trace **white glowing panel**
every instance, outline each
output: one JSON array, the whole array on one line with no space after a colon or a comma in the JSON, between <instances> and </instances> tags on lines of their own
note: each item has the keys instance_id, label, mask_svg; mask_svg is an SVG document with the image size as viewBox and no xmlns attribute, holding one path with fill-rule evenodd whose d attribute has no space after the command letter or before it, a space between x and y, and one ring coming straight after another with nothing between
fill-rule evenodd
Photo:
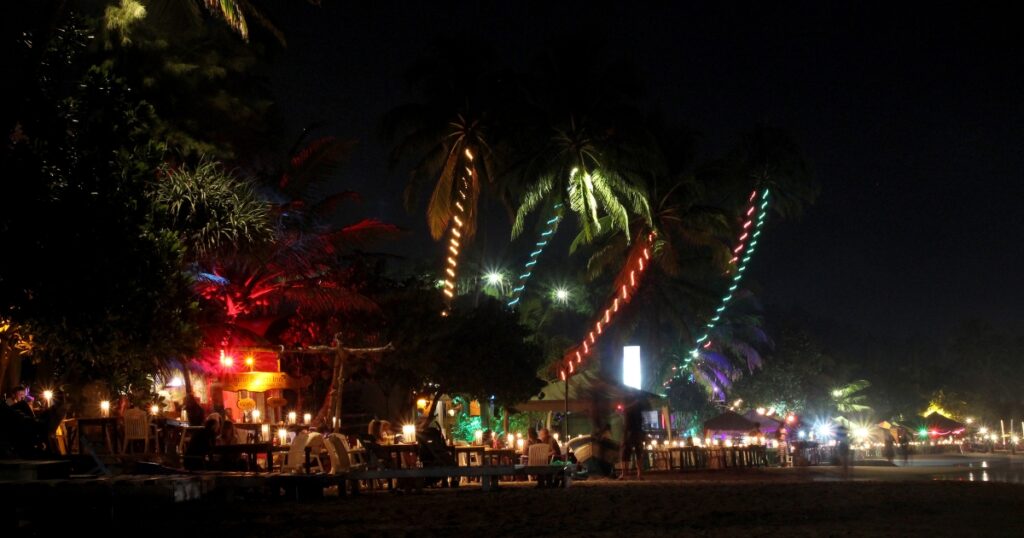
<instances>
[{"instance_id":1,"label":"white glowing panel","mask_svg":"<svg viewBox=\"0 0 1024 538\"><path fill-rule=\"evenodd\" d=\"M623 351L623 384L632 388L641 389L642 377L641 369L640 346L624 346Z\"/></svg>"}]
</instances>

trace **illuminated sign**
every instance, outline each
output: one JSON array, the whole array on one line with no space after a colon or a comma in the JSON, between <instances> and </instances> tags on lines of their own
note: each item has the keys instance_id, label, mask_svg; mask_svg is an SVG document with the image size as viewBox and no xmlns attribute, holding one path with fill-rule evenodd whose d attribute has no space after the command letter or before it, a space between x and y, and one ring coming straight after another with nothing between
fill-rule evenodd
<instances>
[{"instance_id":1,"label":"illuminated sign","mask_svg":"<svg viewBox=\"0 0 1024 538\"><path fill-rule=\"evenodd\" d=\"M623 351L623 384L632 388L641 389L642 381L640 350L640 346L624 346Z\"/></svg>"}]
</instances>

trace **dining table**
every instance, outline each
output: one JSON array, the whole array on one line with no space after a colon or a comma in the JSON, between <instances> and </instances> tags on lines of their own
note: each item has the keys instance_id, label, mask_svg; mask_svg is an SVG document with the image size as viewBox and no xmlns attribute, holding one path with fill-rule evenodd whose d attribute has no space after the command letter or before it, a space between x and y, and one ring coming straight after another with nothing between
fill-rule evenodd
<instances>
[{"instance_id":1,"label":"dining table","mask_svg":"<svg viewBox=\"0 0 1024 538\"><path fill-rule=\"evenodd\" d=\"M258 464L258 459L260 455L264 455L266 459L266 470L269 472L273 470L273 454L279 452L286 452L291 449L289 445L277 446L270 442L258 442L256 443L243 443L220 445L214 445L213 450L214 456L219 456L222 460L245 455L246 470L259 473L262 469Z\"/></svg>"},{"instance_id":2,"label":"dining table","mask_svg":"<svg viewBox=\"0 0 1024 538\"><path fill-rule=\"evenodd\" d=\"M82 446L86 428L98 428L101 432L105 440L107 451L112 454L116 452L118 437L118 427L119 417L108 416L106 417L81 417L74 419L75 423L74 427L77 440L78 453L82 455L83 451Z\"/></svg>"}]
</instances>

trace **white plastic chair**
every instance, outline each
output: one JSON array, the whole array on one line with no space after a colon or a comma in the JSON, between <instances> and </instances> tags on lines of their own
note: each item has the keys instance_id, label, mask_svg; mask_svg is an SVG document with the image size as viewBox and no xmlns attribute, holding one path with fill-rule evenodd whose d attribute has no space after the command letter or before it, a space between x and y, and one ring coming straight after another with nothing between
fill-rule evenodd
<instances>
[{"instance_id":1,"label":"white plastic chair","mask_svg":"<svg viewBox=\"0 0 1024 538\"><path fill-rule=\"evenodd\" d=\"M528 450L528 457L527 466L545 466L550 463L553 452L551 446L545 443L537 443L530 446Z\"/></svg>"},{"instance_id":2,"label":"white plastic chair","mask_svg":"<svg viewBox=\"0 0 1024 538\"><path fill-rule=\"evenodd\" d=\"M150 436L151 425L149 415L143 410L134 408L125 410L123 418L124 424L124 436L123 440L122 453L127 453L128 449L133 446L133 441L143 441L143 453L148 452ZM153 439L155 451L159 453L159 448L158 439L154 432Z\"/></svg>"},{"instance_id":3,"label":"white plastic chair","mask_svg":"<svg viewBox=\"0 0 1024 538\"><path fill-rule=\"evenodd\" d=\"M347 448L347 443L342 435L336 434L331 434L327 439L326 447L331 463L331 474L339 474L364 467L361 463L357 463L353 461Z\"/></svg>"},{"instance_id":4,"label":"white plastic chair","mask_svg":"<svg viewBox=\"0 0 1024 538\"><path fill-rule=\"evenodd\" d=\"M288 452L285 464L282 467L282 472L305 473L305 451L307 447L311 449L310 462L310 472L322 472L323 468L320 462L320 452L324 446L324 441L322 435L317 432L312 432L302 431L297 434L294 439Z\"/></svg>"}]
</instances>

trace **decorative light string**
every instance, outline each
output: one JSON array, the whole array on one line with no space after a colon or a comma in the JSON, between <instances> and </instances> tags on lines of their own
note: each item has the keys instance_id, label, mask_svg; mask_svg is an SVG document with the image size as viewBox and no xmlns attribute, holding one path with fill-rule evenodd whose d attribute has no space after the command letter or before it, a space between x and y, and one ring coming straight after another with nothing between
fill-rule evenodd
<instances>
[{"instance_id":1,"label":"decorative light string","mask_svg":"<svg viewBox=\"0 0 1024 538\"><path fill-rule=\"evenodd\" d=\"M611 323L615 316L625 304L630 302L641 282L641 277L650 264L651 253L656 235L656 232L648 232L645 237L639 237L627 257L627 261L615 281L615 291L601 316L594 324L593 328L579 345L569 350L564 357L559 372L559 378L564 381L579 371L584 360L588 358L595 348L597 340Z\"/></svg>"},{"instance_id":2,"label":"decorative light string","mask_svg":"<svg viewBox=\"0 0 1024 538\"><path fill-rule=\"evenodd\" d=\"M455 296L458 259L463 238L462 232L466 212L467 194L469 183L468 178L473 176L472 167L465 166L466 175L460 177L459 187L455 204L456 210L452 217L451 232L447 250L445 276L443 280L443 292L448 305ZM466 158L472 163L473 155L468 148L464 150ZM447 308L442 314L447 315Z\"/></svg>"},{"instance_id":3,"label":"decorative light string","mask_svg":"<svg viewBox=\"0 0 1024 538\"><path fill-rule=\"evenodd\" d=\"M694 349L690 351L689 355L681 365L673 366L671 378L663 383L663 387L668 387L672 380L680 377L689 365L700 356L701 350L711 349L712 343L710 334L716 326L731 300L740 283L754 253L768 213L769 197L769 189L759 191L755 189L751 194L744 215L745 220L738 238L737 245L733 250L733 256L729 263L735 268L730 285L725 294L721 299L713 317L707 323L701 336L696 340Z\"/></svg>"},{"instance_id":4,"label":"decorative light string","mask_svg":"<svg viewBox=\"0 0 1024 538\"><path fill-rule=\"evenodd\" d=\"M528 280L531 276L540 256L553 237L562 218L562 204L559 203L554 206L555 216L547 221L547 229L539 235L539 239L535 245L535 250L530 253L528 260L524 266L524 272L518 277L517 284L512 290L512 299L506 304L510 307L513 307L520 301Z\"/></svg>"}]
</instances>

